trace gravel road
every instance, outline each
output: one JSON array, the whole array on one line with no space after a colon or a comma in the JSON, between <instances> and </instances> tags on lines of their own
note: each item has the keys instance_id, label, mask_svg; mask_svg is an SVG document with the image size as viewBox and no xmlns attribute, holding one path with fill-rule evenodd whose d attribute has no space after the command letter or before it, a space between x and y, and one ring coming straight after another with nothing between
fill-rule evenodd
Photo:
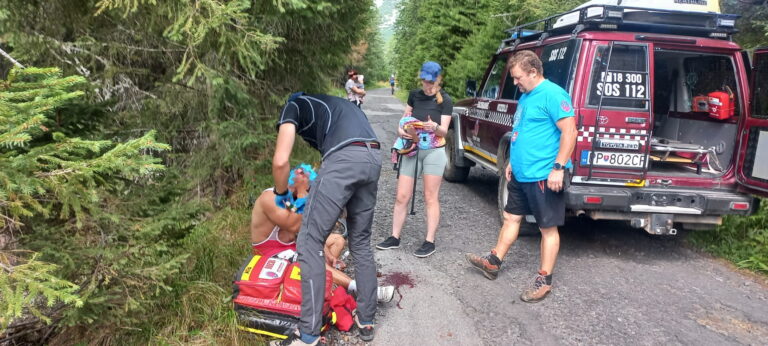
<instances>
[{"instance_id":1,"label":"gravel road","mask_svg":"<svg viewBox=\"0 0 768 346\"><path fill-rule=\"evenodd\" d=\"M443 183L440 196L442 215L434 255L421 260L412 254L424 239L426 225L420 185L417 194L417 215L408 217L399 249L375 252L382 280L413 281L413 287L402 285L392 302L379 306L377 332L373 345L612 345L768 345L768 287L763 279L740 273L724 262L699 253L686 246L681 235L674 238L654 238L618 223L587 222L561 228L561 248L555 272L553 293L543 302L531 305L518 299L520 291L532 283L539 261L539 237L521 237L512 248L498 279L491 282L465 263L464 252L486 252L494 245L500 225L496 204L496 175L474 167L468 181L461 184ZM404 104L389 94L389 88L369 91L363 108L386 149L395 139L397 122L404 108ZM396 180L391 164L385 164L382 170L372 242L377 243L390 235ZM340 333L330 344L359 344L356 333ZM388 163L389 150L381 150Z\"/></svg>"}]
</instances>

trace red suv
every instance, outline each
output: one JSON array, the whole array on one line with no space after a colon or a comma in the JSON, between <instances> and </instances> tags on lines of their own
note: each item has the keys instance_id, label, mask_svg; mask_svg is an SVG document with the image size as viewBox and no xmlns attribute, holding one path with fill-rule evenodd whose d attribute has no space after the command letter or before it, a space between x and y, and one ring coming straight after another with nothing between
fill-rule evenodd
<instances>
[{"instance_id":1,"label":"red suv","mask_svg":"<svg viewBox=\"0 0 768 346\"><path fill-rule=\"evenodd\" d=\"M510 29L510 38L503 41L489 66L479 87L472 81L467 82L468 98L456 103L447 147L448 165L444 178L454 182L466 180L470 167L478 166L499 174L499 210L506 201L506 180L502 170L507 164L512 121L520 94L508 73L507 58L519 50L533 50L543 61L545 77L563 87L572 97L579 132L573 156L570 186L566 189L568 216L584 215L594 219L623 220L652 234L675 234L680 225L688 229L709 229L720 223L724 214L749 215L760 202L751 195L768 195L768 89L768 68L767 49L756 49L751 67L748 54L731 40L737 16L713 13L698 13L615 6L590 6Z\"/></svg>"}]
</instances>

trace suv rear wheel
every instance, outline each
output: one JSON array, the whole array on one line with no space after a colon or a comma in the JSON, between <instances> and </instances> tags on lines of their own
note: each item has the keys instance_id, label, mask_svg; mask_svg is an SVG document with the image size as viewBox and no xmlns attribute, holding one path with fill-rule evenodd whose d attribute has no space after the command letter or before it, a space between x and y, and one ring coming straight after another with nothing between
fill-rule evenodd
<instances>
[{"instance_id":1,"label":"suv rear wheel","mask_svg":"<svg viewBox=\"0 0 768 346\"><path fill-rule=\"evenodd\" d=\"M497 201L500 220L503 225L504 219L504 210L508 197L508 193L507 186L510 181L506 179L505 168L501 168L498 173L499 176L497 192ZM528 217L524 217L519 230L519 236L530 236L539 234L540 232L536 223L534 222L528 222L529 215ZM507 167L509 164L509 157L507 154L502 167Z\"/></svg>"},{"instance_id":2,"label":"suv rear wheel","mask_svg":"<svg viewBox=\"0 0 768 346\"><path fill-rule=\"evenodd\" d=\"M455 140L455 129L449 129L445 137L446 142L445 151L447 157L447 161L443 176L446 181L453 182L464 182L467 178L471 167L459 167L455 166L456 149Z\"/></svg>"}]
</instances>

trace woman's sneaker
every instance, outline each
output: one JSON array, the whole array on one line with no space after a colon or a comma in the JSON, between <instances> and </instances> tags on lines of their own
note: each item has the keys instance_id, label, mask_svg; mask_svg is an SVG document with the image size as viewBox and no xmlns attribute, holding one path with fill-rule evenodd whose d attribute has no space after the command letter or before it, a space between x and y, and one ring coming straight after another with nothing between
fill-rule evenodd
<instances>
[{"instance_id":1,"label":"woman's sneaker","mask_svg":"<svg viewBox=\"0 0 768 346\"><path fill-rule=\"evenodd\" d=\"M385 303L390 302L393 298L395 290L395 286L379 286L377 290L377 301L380 303Z\"/></svg>"},{"instance_id":2,"label":"woman's sneaker","mask_svg":"<svg viewBox=\"0 0 768 346\"><path fill-rule=\"evenodd\" d=\"M423 258L429 256L435 252L435 244L432 242L426 241L413 253L417 257Z\"/></svg>"},{"instance_id":3,"label":"woman's sneaker","mask_svg":"<svg viewBox=\"0 0 768 346\"><path fill-rule=\"evenodd\" d=\"M376 248L380 250L392 249L399 248L400 244L400 240L393 236L388 237L388 238L376 245Z\"/></svg>"}]
</instances>

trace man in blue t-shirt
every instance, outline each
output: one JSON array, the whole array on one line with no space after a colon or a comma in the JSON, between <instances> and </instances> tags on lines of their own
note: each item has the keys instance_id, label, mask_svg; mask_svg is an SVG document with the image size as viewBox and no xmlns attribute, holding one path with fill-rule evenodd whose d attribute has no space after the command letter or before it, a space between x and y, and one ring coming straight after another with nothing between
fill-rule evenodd
<instances>
[{"instance_id":1,"label":"man in blue t-shirt","mask_svg":"<svg viewBox=\"0 0 768 346\"><path fill-rule=\"evenodd\" d=\"M522 220L525 215L534 215L542 234L541 247L541 264L533 286L522 293L521 300L528 302L542 301L552 290L552 274L560 244L558 229L564 222L565 207L564 184L566 178L565 170L571 166L570 158L576 143L577 132L570 97L566 91L543 77L542 62L534 52L526 50L517 53L509 60L510 74L522 95L519 101L513 123L510 147L510 163L505 169L509 194L504 211L504 222L495 248L485 257L467 253L466 258L475 267L481 270L488 279L495 279L506 253L517 238Z\"/></svg>"}]
</instances>

